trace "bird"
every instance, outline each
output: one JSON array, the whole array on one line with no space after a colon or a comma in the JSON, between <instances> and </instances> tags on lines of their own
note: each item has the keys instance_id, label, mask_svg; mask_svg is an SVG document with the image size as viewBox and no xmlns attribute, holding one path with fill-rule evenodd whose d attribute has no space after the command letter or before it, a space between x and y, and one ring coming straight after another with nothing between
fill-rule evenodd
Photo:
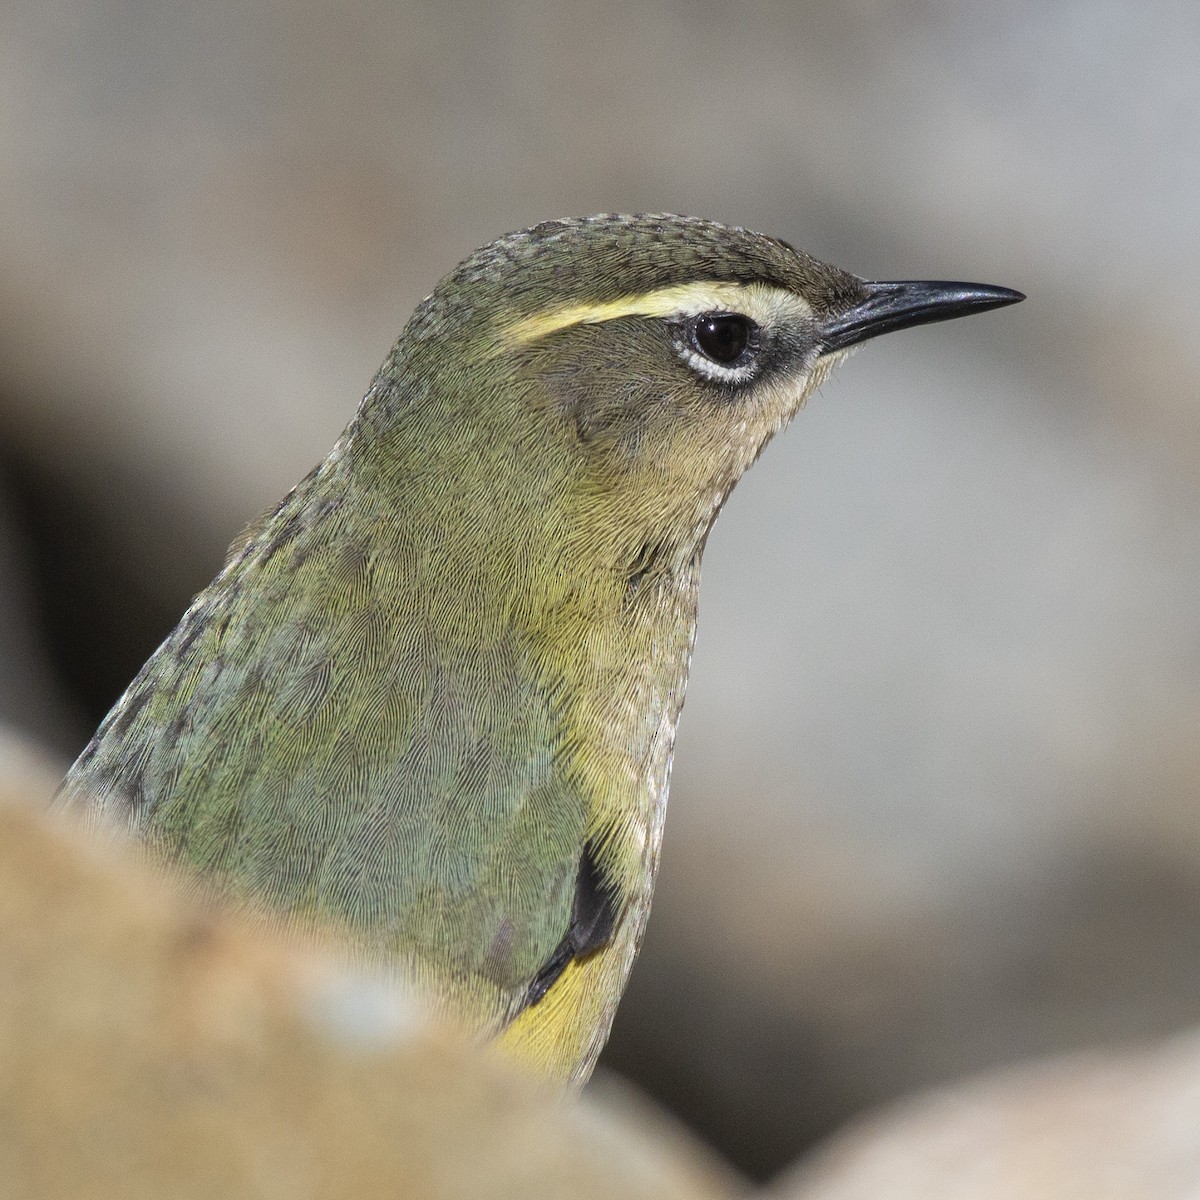
<instances>
[{"instance_id":1,"label":"bird","mask_svg":"<svg viewBox=\"0 0 1200 1200\"><path fill-rule=\"evenodd\" d=\"M585 1083L605 1042L646 926L660 853L674 744L694 643L701 558L712 525L738 479L850 350L882 333L1022 301L1011 288L939 281L869 282L763 234L688 216L606 214L541 222L474 251L418 305L332 451L232 544L224 564L118 700L65 778L56 803L92 825L119 828L226 904L294 931L335 928L356 964L421 990L440 1012L567 1093Z\"/></svg>"}]
</instances>

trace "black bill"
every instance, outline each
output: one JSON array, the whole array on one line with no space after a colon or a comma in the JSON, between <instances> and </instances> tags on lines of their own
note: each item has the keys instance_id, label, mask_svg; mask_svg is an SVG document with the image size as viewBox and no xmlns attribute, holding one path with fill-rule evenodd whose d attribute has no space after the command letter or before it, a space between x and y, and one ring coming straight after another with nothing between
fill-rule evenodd
<instances>
[{"instance_id":1,"label":"black bill","mask_svg":"<svg viewBox=\"0 0 1200 1200\"><path fill-rule=\"evenodd\" d=\"M821 325L819 337L823 353L841 350L882 334L912 326L951 319L1019 302L1026 298L1023 293L1007 288L982 284L936 281L866 282L867 299L840 314L829 318Z\"/></svg>"}]
</instances>

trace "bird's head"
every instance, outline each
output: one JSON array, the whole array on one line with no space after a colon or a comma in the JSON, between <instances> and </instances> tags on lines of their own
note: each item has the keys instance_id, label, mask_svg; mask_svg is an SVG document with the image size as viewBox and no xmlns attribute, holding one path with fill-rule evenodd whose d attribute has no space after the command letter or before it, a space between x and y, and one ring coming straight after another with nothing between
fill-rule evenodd
<instances>
[{"instance_id":1,"label":"bird's head","mask_svg":"<svg viewBox=\"0 0 1200 1200\"><path fill-rule=\"evenodd\" d=\"M1015 302L1021 293L984 285L926 282L872 283L828 265L775 238L698 219L664 215L602 216L548 222L503 238L473 253L418 307L381 378L393 392L403 379L404 408L430 415L425 452L453 454L497 504L512 506L514 485L535 504L561 509L546 496L560 497L596 539L641 542L658 531L684 549L699 546L732 485L851 347L880 333ZM403 426L405 414L392 412L388 422Z\"/></svg>"}]
</instances>

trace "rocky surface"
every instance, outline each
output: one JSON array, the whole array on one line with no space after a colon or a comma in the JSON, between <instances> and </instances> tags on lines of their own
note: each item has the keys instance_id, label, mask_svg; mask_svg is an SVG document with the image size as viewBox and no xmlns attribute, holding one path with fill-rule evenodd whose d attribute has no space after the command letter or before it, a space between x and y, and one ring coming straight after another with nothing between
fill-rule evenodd
<instances>
[{"instance_id":1,"label":"rocky surface","mask_svg":"<svg viewBox=\"0 0 1200 1200\"><path fill-rule=\"evenodd\" d=\"M1191 1200L1200 1189L1200 1032L1189 1032L1153 1046L1116 1053L1096 1053L1017 1067L906 1100L854 1123L764 1193L774 1200L1094 1200Z\"/></svg>"}]
</instances>

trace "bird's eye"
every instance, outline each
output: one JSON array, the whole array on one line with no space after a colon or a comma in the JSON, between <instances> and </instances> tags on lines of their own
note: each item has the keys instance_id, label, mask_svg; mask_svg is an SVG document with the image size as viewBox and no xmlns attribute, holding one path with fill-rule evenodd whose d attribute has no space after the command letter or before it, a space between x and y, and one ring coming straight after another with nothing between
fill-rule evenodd
<instances>
[{"instance_id":1,"label":"bird's eye","mask_svg":"<svg viewBox=\"0 0 1200 1200\"><path fill-rule=\"evenodd\" d=\"M695 373L708 382L726 387L747 384L758 372L766 339L762 329L752 318L738 312L717 310L682 316L670 324L676 352Z\"/></svg>"},{"instance_id":2,"label":"bird's eye","mask_svg":"<svg viewBox=\"0 0 1200 1200\"><path fill-rule=\"evenodd\" d=\"M755 342L758 326L743 314L724 312L711 312L698 315L691 324L691 340L695 349L711 362L726 368L737 366Z\"/></svg>"}]
</instances>

